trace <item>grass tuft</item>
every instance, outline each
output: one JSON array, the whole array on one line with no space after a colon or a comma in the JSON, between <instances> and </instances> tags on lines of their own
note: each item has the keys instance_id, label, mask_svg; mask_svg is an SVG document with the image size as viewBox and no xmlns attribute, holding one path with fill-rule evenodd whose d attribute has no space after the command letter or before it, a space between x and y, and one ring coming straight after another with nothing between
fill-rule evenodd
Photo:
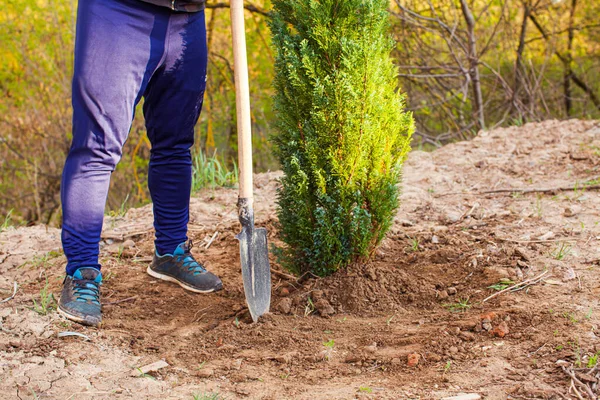
<instances>
[{"instance_id":1,"label":"grass tuft","mask_svg":"<svg viewBox=\"0 0 600 400\"><path fill-rule=\"evenodd\" d=\"M208 157L201 151L193 154L192 192L195 192L203 188L228 187L234 186L238 181L239 174L237 166L234 161L233 170L229 170L227 166L219 160L216 150L212 157Z\"/></svg>"}]
</instances>

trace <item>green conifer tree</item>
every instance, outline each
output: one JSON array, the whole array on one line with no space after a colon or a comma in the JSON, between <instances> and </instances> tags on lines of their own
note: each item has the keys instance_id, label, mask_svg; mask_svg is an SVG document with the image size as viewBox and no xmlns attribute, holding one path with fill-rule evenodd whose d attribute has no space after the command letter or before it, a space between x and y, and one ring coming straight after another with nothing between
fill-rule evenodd
<instances>
[{"instance_id":1,"label":"green conifer tree","mask_svg":"<svg viewBox=\"0 0 600 400\"><path fill-rule=\"evenodd\" d=\"M395 45L389 34L388 0L275 0L271 27L276 54L274 103L277 133L273 138L276 154L285 173L278 196L278 213L281 237L285 244L280 253L284 266L297 273L309 271L320 276L325 276L353 262L366 260L383 238L391 225L398 202L402 163L406 157L413 128L412 114L404 111L404 97L397 90L397 71L389 54Z\"/></svg>"}]
</instances>

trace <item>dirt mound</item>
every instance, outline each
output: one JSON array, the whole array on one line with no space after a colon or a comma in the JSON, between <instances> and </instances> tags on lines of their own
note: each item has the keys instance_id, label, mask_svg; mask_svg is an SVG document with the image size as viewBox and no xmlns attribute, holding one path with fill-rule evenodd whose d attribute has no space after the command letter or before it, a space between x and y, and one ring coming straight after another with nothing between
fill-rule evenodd
<instances>
[{"instance_id":1,"label":"dirt mound","mask_svg":"<svg viewBox=\"0 0 600 400\"><path fill-rule=\"evenodd\" d=\"M177 286L155 280L144 273L153 251L151 206L130 210L123 216L106 218L102 244L104 324L100 329L81 327L57 316L51 294L59 294L66 261L60 250L59 230L42 227L17 228L0 233L0 298L11 298L0 306L0 393L7 398L157 398L190 399L201 393L219 393L223 398L280 399L420 398L437 399L460 393L476 393L489 399L520 398L572 398L571 379L562 368L584 374L595 363L598 345L600 279L599 275L600 197L597 191L600 159L600 129L594 121L547 122L480 133L473 141L449 145L431 153L412 151L405 166L402 203L391 231L370 263L355 266L324 279L291 277L273 258L273 313L252 325L245 305L239 262L236 192L232 189L207 190L192 199L190 236L196 244L192 252L224 280L225 290L207 297L184 292ZM255 177L257 225L268 227L270 241L278 245L274 201L279 173L268 173ZM167 366L140 376L137 368L164 359ZM13 281L20 285L13 298ZM498 292L520 284L505 293Z\"/></svg>"}]
</instances>

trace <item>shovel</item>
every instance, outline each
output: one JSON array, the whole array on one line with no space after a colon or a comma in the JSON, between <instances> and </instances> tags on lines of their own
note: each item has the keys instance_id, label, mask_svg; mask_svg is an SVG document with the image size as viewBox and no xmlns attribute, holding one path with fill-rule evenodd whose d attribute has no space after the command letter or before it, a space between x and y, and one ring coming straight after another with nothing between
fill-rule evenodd
<instances>
[{"instance_id":1,"label":"shovel","mask_svg":"<svg viewBox=\"0 0 600 400\"><path fill-rule=\"evenodd\" d=\"M267 233L265 228L255 228L254 223L252 169L252 152L250 106L244 18L243 0L231 0L230 8L232 28L236 98L239 170L239 195L237 204L239 220L242 226L242 230L236 237L240 242L240 257L245 296L253 321L256 322L260 316L269 311L271 294L271 281L267 245Z\"/></svg>"}]
</instances>

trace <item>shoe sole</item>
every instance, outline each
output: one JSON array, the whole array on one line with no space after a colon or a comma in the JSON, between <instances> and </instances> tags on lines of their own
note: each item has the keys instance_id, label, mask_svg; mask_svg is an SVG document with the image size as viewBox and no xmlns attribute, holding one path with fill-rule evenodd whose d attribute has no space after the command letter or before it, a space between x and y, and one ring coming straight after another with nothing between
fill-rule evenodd
<instances>
[{"instance_id":1,"label":"shoe sole","mask_svg":"<svg viewBox=\"0 0 600 400\"><path fill-rule=\"evenodd\" d=\"M86 319L81 317L76 316L64 310L59 306L57 309L57 312L68 320L79 323L83 325L95 327L99 327L101 323L102 322L94 323L93 323Z\"/></svg>"},{"instance_id":2,"label":"shoe sole","mask_svg":"<svg viewBox=\"0 0 600 400\"><path fill-rule=\"evenodd\" d=\"M196 293L211 293L222 289L222 287L214 288L206 290L201 290L188 285L185 283L177 279L170 276L159 273L153 270L148 265L147 269L147 273L151 276L158 279L171 282L176 283L186 290Z\"/></svg>"}]
</instances>

